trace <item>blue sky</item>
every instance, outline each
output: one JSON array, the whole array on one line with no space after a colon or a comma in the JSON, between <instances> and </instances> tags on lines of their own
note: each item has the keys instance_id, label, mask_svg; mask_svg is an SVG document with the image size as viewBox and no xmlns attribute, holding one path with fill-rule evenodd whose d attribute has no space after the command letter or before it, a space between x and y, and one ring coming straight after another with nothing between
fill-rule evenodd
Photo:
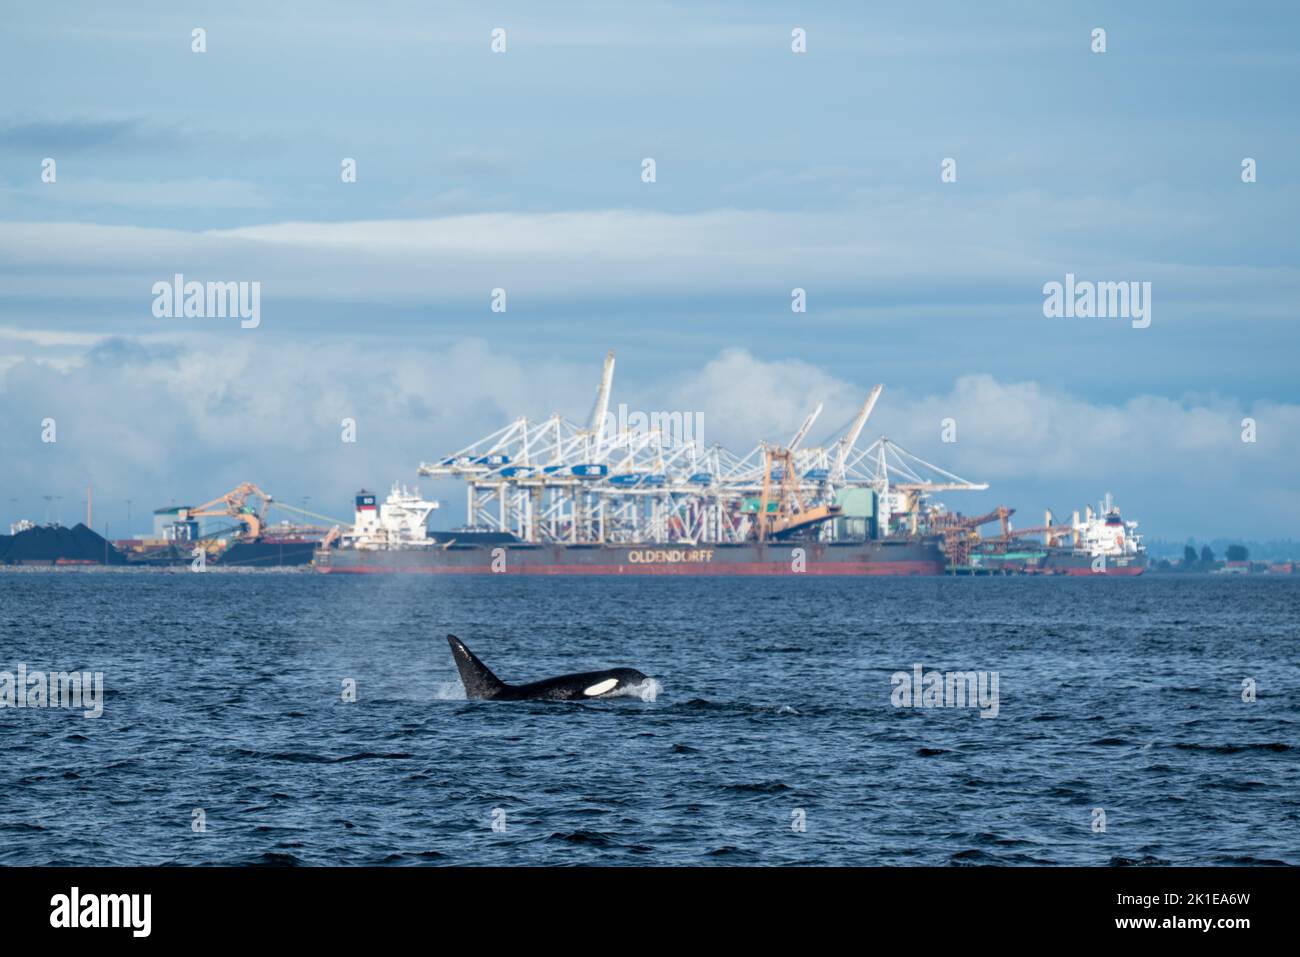
<instances>
[{"instance_id":1,"label":"blue sky","mask_svg":"<svg viewBox=\"0 0 1300 957\"><path fill-rule=\"evenodd\" d=\"M887 383L872 428L993 488L949 503L970 511L1003 501L1029 513L1071 507L1110 489L1153 537L1300 535L1294 452L1300 409L1297 246L1297 11L1289 4L921 4L546 4L265 4L261 3L17 6L0 44L0 334L0 515L42 517L41 494L63 494L66 522L87 481L96 484L97 519L124 526L125 505L208 499L244 479L344 514L351 490L413 476L416 462L464 444L518 414L586 413L604 350L619 351L616 402L704 412L710 435L739 448L788 435L816 400L829 403L823 424L839 424L873 382ZM154 318L150 285L178 271L190 278L262 282L262 326ZM1043 318L1041 286L1070 272L1091 280L1152 282L1153 324ZM350 413L362 421L358 446L340 448L337 421ZM959 442L940 446L938 418L957 418ZM56 446L39 443L43 417L60 422ZM507 288L508 313L488 310L491 288ZM1258 420L1258 443L1240 442L1241 417ZM790 289L807 289L808 313L790 313ZM807 30L807 54L789 51L793 27ZM357 159L358 182L340 182L342 158ZM207 53L190 52L192 28L207 30ZM1257 160L1258 182L1241 182L1242 158ZM43 158L57 160L57 183L40 182ZM944 157L957 160L957 182L939 181ZM504 55L488 49L493 28L507 30ZM1090 51L1092 28L1107 30L1105 54ZM642 158L656 159L657 182L641 182Z\"/></svg>"}]
</instances>

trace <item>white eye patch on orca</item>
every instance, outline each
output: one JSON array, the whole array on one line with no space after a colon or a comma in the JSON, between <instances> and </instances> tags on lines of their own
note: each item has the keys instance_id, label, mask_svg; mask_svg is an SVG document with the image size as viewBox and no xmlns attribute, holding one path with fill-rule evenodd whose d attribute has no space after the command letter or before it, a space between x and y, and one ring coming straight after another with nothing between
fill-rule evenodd
<instances>
[{"instance_id":1,"label":"white eye patch on orca","mask_svg":"<svg viewBox=\"0 0 1300 957\"><path fill-rule=\"evenodd\" d=\"M608 692L618 685L618 678L609 678L593 685L585 689L583 693L586 696L596 696Z\"/></svg>"}]
</instances>

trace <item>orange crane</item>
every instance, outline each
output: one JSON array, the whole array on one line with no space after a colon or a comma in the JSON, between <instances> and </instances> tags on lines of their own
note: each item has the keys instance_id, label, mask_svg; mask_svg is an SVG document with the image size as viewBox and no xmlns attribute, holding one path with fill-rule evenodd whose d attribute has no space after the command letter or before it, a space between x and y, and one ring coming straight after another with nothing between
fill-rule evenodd
<instances>
[{"instance_id":1,"label":"orange crane","mask_svg":"<svg viewBox=\"0 0 1300 957\"><path fill-rule=\"evenodd\" d=\"M942 548L950 564L957 565L968 565L972 545L983 540L978 531L980 527L993 521L999 521L1003 537L1009 533L1009 519L1016 509L1003 506L999 506L994 510L983 515L971 517L946 515L936 515L931 517L930 522L931 529L942 533L944 539Z\"/></svg>"},{"instance_id":2,"label":"orange crane","mask_svg":"<svg viewBox=\"0 0 1300 957\"><path fill-rule=\"evenodd\" d=\"M192 518L219 516L231 517L243 523L244 527L239 537L246 541L254 541L260 537L265 523L266 513L272 501L270 496L253 483L245 482L218 498L199 506L182 510L178 518L183 521ZM251 497L261 501L256 511L247 504Z\"/></svg>"},{"instance_id":3,"label":"orange crane","mask_svg":"<svg viewBox=\"0 0 1300 957\"><path fill-rule=\"evenodd\" d=\"M1002 505L992 511L980 516L965 516L958 513L938 513L930 516L929 525L932 530L943 532L975 529L996 520L1001 522L1002 534L1009 534L1009 519L1017 510Z\"/></svg>"},{"instance_id":4,"label":"orange crane","mask_svg":"<svg viewBox=\"0 0 1300 957\"><path fill-rule=\"evenodd\" d=\"M1009 530L1004 527L1003 534L999 536L982 539L983 542L1005 545L1024 537L1040 534L1044 535L1044 544L1049 547L1055 546L1058 542L1058 537L1068 534L1073 536L1077 534L1072 524L1059 525L1054 523L1052 514L1049 509L1045 514L1045 524L1040 526Z\"/></svg>"},{"instance_id":5,"label":"orange crane","mask_svg":"<svg viewBox=\"0 0 1300 957\"><path fill-rule=\"evenodd\" d=\"M891 489L902 494L905 505L900 514L906 514L909 535L916 536L919 532L919 521L921 513L922 494L926 492L939 491L967 490L974 487L969 483L960 482L905 482L891 484Z\"/></svg>"},{"instance_id":6,"label":"orange crane","mask_svg":"<svg viewBox=\"0 0 1300 957\"><path fill-rule=\"evenodd\" d=\"M760 541L765 541L781 533L823 522L838 515L842 508L838 505L806 506L799 491L799 479L795 472L794 456L790 449L775 448L767 450L762 489L757 517L757 536ZM779 485L774 494L772 472L779 461L781 472ZM775 499L776 509L769 513L769 505Z\"/></svg>"}]
</instances>

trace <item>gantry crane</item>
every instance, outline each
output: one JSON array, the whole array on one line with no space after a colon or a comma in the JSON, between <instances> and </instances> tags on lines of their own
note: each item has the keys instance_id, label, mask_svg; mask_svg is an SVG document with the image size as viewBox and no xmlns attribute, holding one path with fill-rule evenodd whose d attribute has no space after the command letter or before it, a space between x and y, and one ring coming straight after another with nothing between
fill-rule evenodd
<instances>
[{"instance_id":1,"label":"gantry crane","mask_svg":"<svg viewBox=\"0 0 1300 957\"><path fill-rule=\"evenodd\" d=\"M872 509L884 537L891 536L891 514L911 512L910 528L917 534L916 510L923 508L927 491L987 489L987 484L969 482L916 456L883 437L862 448L858 443L883 387L873 387L844 436L810 447L806 442L824 407L817 405L784 447L762 441L744 456L702 440L699 411L636 412L631 422L609 415L614 364L612 352L606 358L590 417L581 424L558 414L541 421L521 417L453 453L419 465L419 475L465 481L469 527L509 533L526 542L607 543L733 543L776 536L813 526L818 540L835 541L841 529L824 520L844 512L845 493L855 489L875 492ZM760 496L765 496L762 513L752 514Z\"/></svg>"},{"instance_id":2,"label":"gantry crane","mask_svg":"<svg viewBox=\"0 0 1300 957\"><path fill-rule=\"evenodd\" d=\"M841 506L832 504L806 505L800 492L800 479L796 473L794 456L790 448L773 448L767 450L756 528L759 541L766 541L782 534L823 522L840 514ZM779 465L780 471L779 484L773 493L773 471ZM769 505L775 499L776 508L769 512Z\"/></svg>"}]
</instances>

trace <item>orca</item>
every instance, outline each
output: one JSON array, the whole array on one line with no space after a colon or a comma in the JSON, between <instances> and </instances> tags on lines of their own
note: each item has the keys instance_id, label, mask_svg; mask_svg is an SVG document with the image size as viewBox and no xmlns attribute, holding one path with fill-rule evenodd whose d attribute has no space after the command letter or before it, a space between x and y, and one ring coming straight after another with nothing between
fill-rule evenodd
<instances>
[{"instance_id":1,"label":"orca","mask_svg":"<svg viewBox=\"0 0 1300 957\"><path fill-rule=\"evenodd\" d=\"M513 685L503 682L485 665L456 636L448 634L447 638L468 699L513 700L585 700L615 696L642 685L648 678L641 672L627 667L559 676L525 684Z\"/></svg>"}]
</instances>

